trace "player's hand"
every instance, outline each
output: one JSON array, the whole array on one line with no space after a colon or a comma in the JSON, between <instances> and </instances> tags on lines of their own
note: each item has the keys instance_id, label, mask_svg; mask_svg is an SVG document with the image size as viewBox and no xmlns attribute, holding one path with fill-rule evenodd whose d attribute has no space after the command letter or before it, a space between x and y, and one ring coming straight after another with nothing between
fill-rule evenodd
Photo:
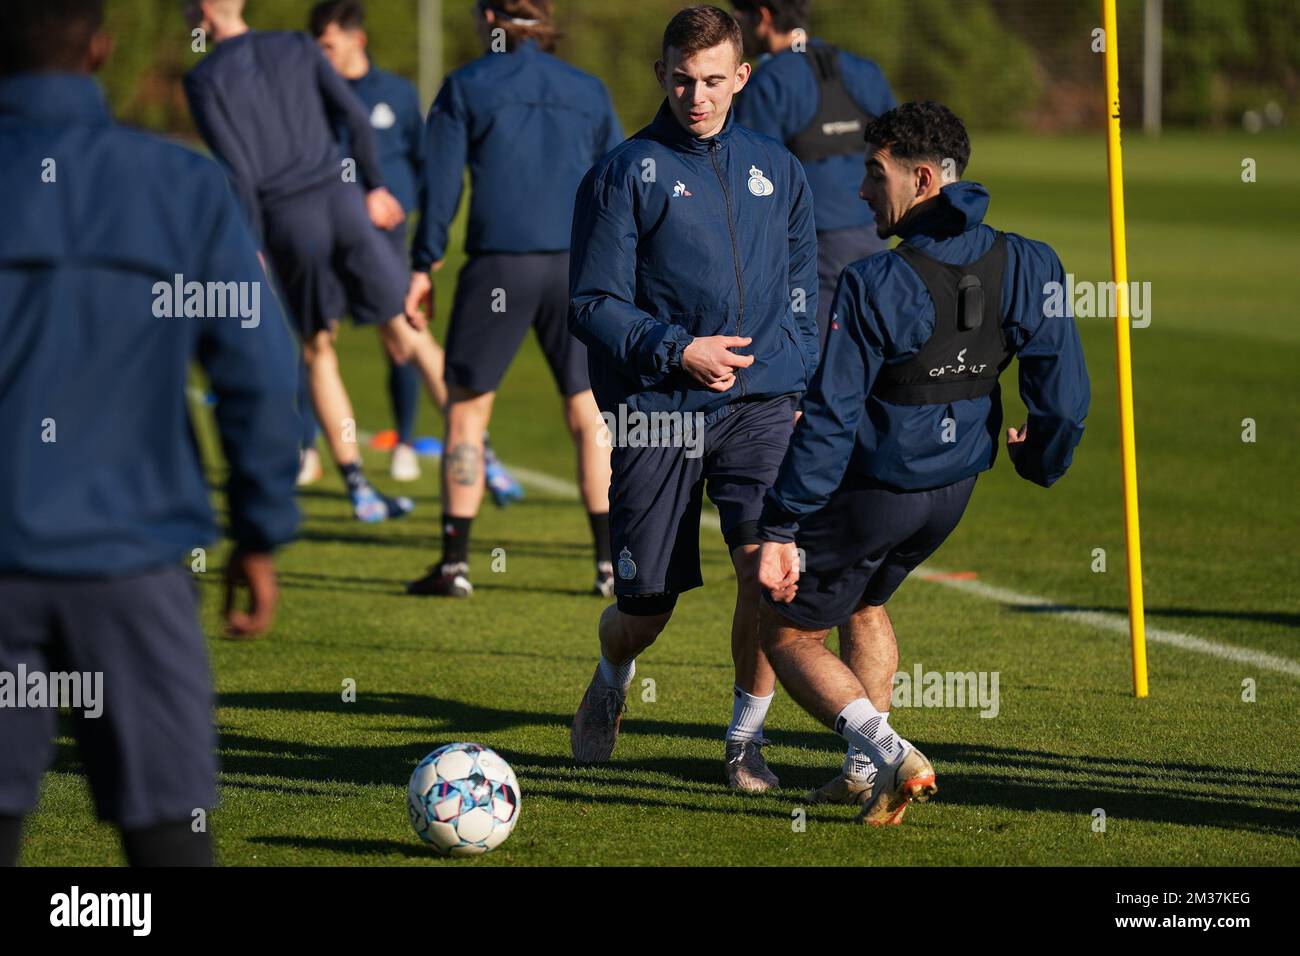
<instances>
[{"instance_id":1,"label":"player's hand","mask_svg":"<svg viewBox=\"0 0 1300 956\"><path fill-rule=\"evenodd\" d=\"M720 336L696 337L682 352L681 367L698 382L713 391L724 392L735 385L735 370L751 366L754 361L754 355L739 355L730 349L747 347L753 340L748 337Z\"/></svg>"},{"instance_id":2,"label":"player's hand","mask_svg":"<svg viewBox=\"0 0 1300 956\"><path fill-rule=\"evenodd\" d=\"M366 198L367 209L372 222L377 228L388 230L395 228L405 220L405 213L397 199L384 187L379 187L368 192Z\"/></svg>"},{"instance_id":3,"label":"player's hand","mask_svg":"<svg viewBox=\"0 0 1300 956\"><path fill-rule=\"evenodd\" d=\"M426 328L433 305L433 284L428 274L424 272L411 272L404 308L407 321L415 330L422 331Z\"/></svg>"},{"instance_id":4,"label":"player's hand","mask_svg":"<svg viewBox=\"0 0 1300 956\"><path fill-rule=\"evenodd\" d=\"M795 596L800 572L797 546L792 542L785 543L766 541L761 545L758 577L760 585L769 591L774 602L789 604Z\"/></svg>"},{"instance_id":5,"label":"player's hand","mask_svg":"<svg viewBox=\"0 0 1300 956\"><path fill-rule=\"evenodd\" d=\"M1013 465L1017 462L1022 449L1021 447L1026 440L1027 436L1027 424L1021 426L1018 430L1014 428L1008 428L1006 438L1008 455Z\"/></svg>"},{"instance_id":6,"label":"player's hand","mask_svg":"<svg viewBox=\"0 0 1300 956\"><path fill-rule=\"evenodd\" d=\"M230 557L226 570L224 605L224 614L227 624L226 635L237 638L253 638L265 633L272 627L278 601L278 589L273 557L269 554L246 553L237 549ZM239 593L244 587L249 591L248 610L237 608Z\"/></svg>"}]
</instances>

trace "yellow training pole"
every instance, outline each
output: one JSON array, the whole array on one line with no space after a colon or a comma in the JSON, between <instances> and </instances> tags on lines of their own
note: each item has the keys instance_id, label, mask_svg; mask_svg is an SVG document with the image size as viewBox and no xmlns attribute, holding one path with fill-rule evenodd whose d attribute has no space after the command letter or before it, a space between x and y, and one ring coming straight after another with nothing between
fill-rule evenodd
<instances>
[{"instance_id":1,"label":"yellow training pole","mask_svg":"<svg viewBox=\"0 0 1300 956\"><path fill-rule=\"evenodd\" d=\"M1116 0L1102 0L1105 47L1105 83L1107 99L1108 166L1112 269L1116 292L1117 313L1115 321L1127 568L1134 693L1137 698L1147 697L1148 691L1134 423L1126 244L1121 138L1116 15Z\"/></svg>"}]
</instances>

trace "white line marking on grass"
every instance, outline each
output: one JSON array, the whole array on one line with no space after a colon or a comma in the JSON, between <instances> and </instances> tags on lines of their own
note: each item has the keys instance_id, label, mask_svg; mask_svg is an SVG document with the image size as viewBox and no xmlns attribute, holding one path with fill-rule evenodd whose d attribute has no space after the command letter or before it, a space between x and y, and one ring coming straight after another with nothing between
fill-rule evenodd
<instances>
[{"instance_id":1,"label":"white line marking on grass","mask_svg":"<svg viewBox=\"0 0 1300 956\"><path fill-rule=\"evenodd\" d=\"M929 581L987 600L1014 607L1029 607L1104 632L1129 635L1129 623L1126 616L1102 611L1088 610L1056 602L1046 598L1017 592L978 581L952 578L936 578ZM1146 636L1151 642L1276 672L1300 679L1300 662L1258 650L1213 641L1183 632L1147 627ZM572 482L541 471L507 464L508 469L524 484L550 494L571 498L581 497L578 486ZM702 512L701 524L714 530L720 530L720 521L716 511L707 509ZM941 575L949 573L923 564L915 573ZM190 398L202 404L205 396L199 389L189 389ZM359 433L359 441L368 444L370 433Z\"/></svg>"},{"instance_id":2,"label":"white line marking on grass","mask_svg":"<svg viewBox=\"0 0 1300 956\"><path fill-rule=\"evenodd\" d=\"M1013 591L978 581L949 578L930 581L979 597L1011 606L1032 608L1103 631L1129 635L1129 622L1127 616L1102 611L1088 610L1055 602L1045 598ZM1300 679L1300 662L1253 649L1216 642L1186 633L1148 627L1145 634L1149 641L1285 674ZM925 574L946 574L941 570L923 564L916 572Z\"/></svg>"},{"instance_id":3,"label":"white line marking on grass","mask_svg":"<svg viewBox=\"0 0 1300 956\"><path fill-rule=\"evenodd\" d=\"M1055 602L1047 598L1017 592L975 580L940 579L931 581L980 598L1009 606L1033 608L1093 629L1116 634L1129 635L1129 623L1126 616L1100 611L1087 610ZM1147 627L1146 636L1149 641L1225 660L1229 660L1300 679L1300 662L1253 649L1213 641L1183 632ZM507 465L521 482L552 494L577 497L580 491L575 484L542 472ZM701 523L715 530L721 530L717 512L706 509L702 514ZM943 574L948 573L928 565L922 565L915 574Z\"/></svg>"}]
</instances>

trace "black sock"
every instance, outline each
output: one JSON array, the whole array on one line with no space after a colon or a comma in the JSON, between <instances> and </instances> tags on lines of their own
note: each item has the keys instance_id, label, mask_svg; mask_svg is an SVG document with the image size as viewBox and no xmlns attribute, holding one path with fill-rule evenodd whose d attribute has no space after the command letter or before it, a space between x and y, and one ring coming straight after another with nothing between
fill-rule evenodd
<instances>
[{"instance_id":1,"label":"black sock","mask_svg":"<svg viewBox=\"0 0 1300 956\"><path fill-rule=\"evenodd\" d=\"M589 512L588 516L595 546L595 557L597 565L604 563L612 564L612 553L610 539L610 524L608 512L598 514Z\"/></svg>"},{"instance_id":2,"label":"black sock","mask_svg":"<svg viewBox=\"0 0 1300 956\"><path fill-rule=\"evenodd\" d=\"M339 465L340 472L350 492L357 491L368 486L369 483L365 476L359 461L348 464Z\"/></svg>"},{"instance_id":3,"label":"black sock","mask_svg":"<svg viewBox=\"0 0 1300 956\"><path fill-rule=\"evenodd\" d=\"M19 851L22 835L23 821L22 817L8 816L0 816L0 867L17 867Z\"/></svg>"},{"instance_id":4,"label":"black sock","mask_svg":"<svg viewBox=\"0 0 1300 956\"><path fill-rule=\"evenodd\" d=\"M443 549L442 564L468 564L469 543L472 518L463 518L451 516L444 513L442 517L443 537Z\"/></svg>"},{"instance_id":5,"label":"black sock","mask_svg":"<svg viewBox=\"0 0 1300 956\"><path fill-rule=\"evenodd\" d=\"M122 831L122 842L129 864L134 867L185 866L214 866L214 860L210 835L205 831L193 832L190 820L182 820L140 829Z\"/></svg>"}]
</instances>

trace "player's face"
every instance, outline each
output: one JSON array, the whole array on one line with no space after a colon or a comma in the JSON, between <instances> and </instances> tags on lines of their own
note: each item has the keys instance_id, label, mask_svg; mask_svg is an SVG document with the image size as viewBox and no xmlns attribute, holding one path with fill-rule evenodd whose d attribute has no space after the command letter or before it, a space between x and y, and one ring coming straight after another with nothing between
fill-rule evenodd
<instances>
[{"instance_id":1,"label":"player's face","mask_svg":"<svg viewBox=\"0 0 1300 956\"><path fill-rule=\"evenodd\" d=\"M665 89L670 109L677 121L697 138L708 138L720 131L725 122L734 98L744 87L750 75L750 65L741 62L739 51L728 41L683 58L677 49L669 47L667 59L656 62L656 75L661 86Z\"/></svg>"},{"instance_id":2,"label":"player's face","mask_svg":"<svg viewBox=\"0 0 1300 956\"><path fill-rule=\"evenodd\" d=\"M917 195L915 169L893 158L888 148L868 144L866 155L866 172L861 186L859 195L870 207L875 217L877 234L881 239L893 234L894 230L915 202Z\"/></svg>"},{"instance_id":3,"label":"player's face","mask_svg":"<svg viewBox=\"0 0 1300 956\"><path fill-rule=\"evenodd\" d=\"M363 54L364 46L363 35L360 31L344 30L337 24L331 22L317 39L322 52L338 73L345 74L354 69L358 60Z\"/></svg>"}]
</instances>

